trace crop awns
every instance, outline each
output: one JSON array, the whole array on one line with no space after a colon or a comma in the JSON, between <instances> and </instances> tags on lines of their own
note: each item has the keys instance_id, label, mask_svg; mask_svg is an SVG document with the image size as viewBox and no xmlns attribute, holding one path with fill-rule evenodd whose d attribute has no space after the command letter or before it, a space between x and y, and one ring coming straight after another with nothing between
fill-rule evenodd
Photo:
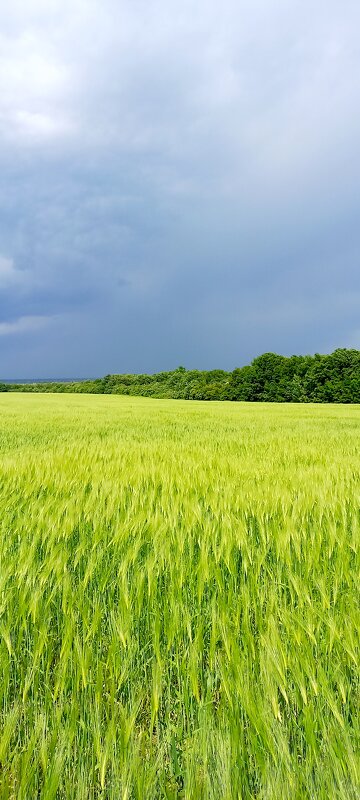
<instances>
[{"instance_id":1,"label":"crop awns","mask_svg":"<svg viewBox=\"0 0 360 800\"><path fill-rule=\"evenodd\" d=\"M105 395L4 394L0 397L0 797L23 800L168 800L178 798L190 800L354 800L359 797L359 566L360 406L233 404L139 399Z\"/></svg>"}]
</instances>

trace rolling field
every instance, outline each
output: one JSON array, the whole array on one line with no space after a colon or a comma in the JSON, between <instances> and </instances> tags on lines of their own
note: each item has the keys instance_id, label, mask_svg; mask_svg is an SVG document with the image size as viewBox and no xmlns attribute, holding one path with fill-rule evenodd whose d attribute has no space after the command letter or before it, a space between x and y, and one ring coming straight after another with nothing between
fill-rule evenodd
<instances>
[{"instance_id":1,"label":"rolling field","mask_svg":"<svg viewBox=\"0 0 360 800\"><path fill-rule=\"evenodd\" d=\"M0 798L27 800L166 800L301 800L309 798L355 800L360 797L359 658L360 406L268 405L145 400L112 396L2 394L0 406Z\"/></svg>"}]
</instances>

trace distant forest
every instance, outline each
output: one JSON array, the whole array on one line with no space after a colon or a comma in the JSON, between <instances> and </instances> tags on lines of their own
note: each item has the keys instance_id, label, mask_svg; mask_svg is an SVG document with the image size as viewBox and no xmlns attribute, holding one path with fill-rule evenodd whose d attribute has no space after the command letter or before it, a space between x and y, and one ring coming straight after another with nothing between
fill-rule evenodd
<instances>
[{"instance_id":1,"label":"distant forest","mask_svg":"<svg viewBox=\"0 0 360 800\"><path fill-rule=\"evenodd\" d=\"M97 379L77 382L63 382L28 384L0 384L0 391L86 393L132 395L148 397L181 399L277 402L360 403L360 351L352 349L337 349L330 355L296 356L286 357L272 353L266 353L254 359L251 364L228 372L219 369L208 371L188 370L181 366L173 371L154 374L116 374Z\"/></svg>"}]
</instances>

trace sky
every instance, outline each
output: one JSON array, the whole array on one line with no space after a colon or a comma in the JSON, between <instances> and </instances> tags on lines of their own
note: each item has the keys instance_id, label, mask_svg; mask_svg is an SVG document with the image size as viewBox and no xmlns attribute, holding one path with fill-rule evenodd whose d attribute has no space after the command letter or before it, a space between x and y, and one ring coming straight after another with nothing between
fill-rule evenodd
<instances>
[{"instance_id":1,"label":"sky","mask_svg":"<svg viewBox=\"0 0 360 800\"><path fill-rule=\"evenodd\" d=\"M360 6L357 0L221 0L67 0L13 0L0 8L0 378L93 377L115 372L154 372L178 367L232 369L247 363L262 352L297 353L329 352L338 347L360 347Z\"/></svg>"}]
</instances>

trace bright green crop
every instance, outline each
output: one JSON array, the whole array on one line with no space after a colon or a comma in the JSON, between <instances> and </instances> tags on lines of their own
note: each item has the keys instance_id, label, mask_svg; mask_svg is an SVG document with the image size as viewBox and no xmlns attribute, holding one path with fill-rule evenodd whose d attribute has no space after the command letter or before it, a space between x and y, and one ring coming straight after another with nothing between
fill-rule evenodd
<instances>
[{"instance_id":1,"label":"bright green crop","mask_svg":"<svg viewBox=\"0 0 360 800\"><path fill-rule=\"evenodd\" d=\"M190 800L355 800L360 797L359 658L360 406L264 405L147 400L106 396L0 395L0 798L23 800L157 800L183 798Z\"/></svg>"}]
</instances>

